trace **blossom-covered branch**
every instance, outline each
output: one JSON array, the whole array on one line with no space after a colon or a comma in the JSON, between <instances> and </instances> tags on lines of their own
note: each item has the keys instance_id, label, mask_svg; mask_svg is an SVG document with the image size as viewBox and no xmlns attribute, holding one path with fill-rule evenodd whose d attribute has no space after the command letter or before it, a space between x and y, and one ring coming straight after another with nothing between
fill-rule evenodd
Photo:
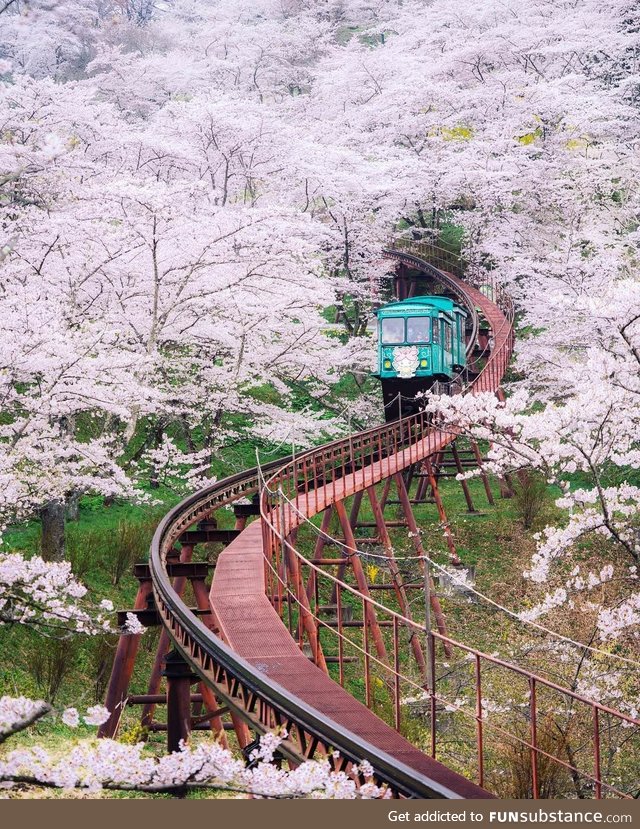
<instances>
[{"instance_id":1,"label":"blossom-covered branch","mask_svg":"<svg viewBox=\"0 0 640 829\"><path fill-rule=\"evenodd\" d=\"M87 600L87 588L75 579L68 562L45 562L38 555L28 559L18 553L0 553L0 624L17 624L35 627L44 635L68 636L77 633L93 635L113 631L108 615L114 608L110 600L103 600L98 607Z\"/></svg>"},{"instance_id":2,"label":"blossom-covered branch","mask_svg":"<svg viewBox=\"0 0 640 829\"><path fill-rule=\"evenodd\" d=\"M352 766L348 773L333 771L329 759L304 762L292 770L282 769L274 762L279 745L287 735L267 733L261 738L258 746L252 751L249 766L212 738L193 747L183 745L180 751L159 757L149 753L143 744L125 745L112 740L85 741L67 749L61 758L58 752L54 755L39 747L16 749L0 757L0 782L69 789L140 791L149 793L180 792L188 788L211 788L221 791L246 793L261 797L304 797L342 799L387 797L389 792L371 781L373 770L367 762ZM24 698L1 697L0 702L0 743L50 712L51 706ZM93 706L82 719L89 725L100 725L109 714L102 706ZM67 709L62 715L63 722L73 728L78 726L80 717L76 709Z\"/></svg>"}]
</instances>

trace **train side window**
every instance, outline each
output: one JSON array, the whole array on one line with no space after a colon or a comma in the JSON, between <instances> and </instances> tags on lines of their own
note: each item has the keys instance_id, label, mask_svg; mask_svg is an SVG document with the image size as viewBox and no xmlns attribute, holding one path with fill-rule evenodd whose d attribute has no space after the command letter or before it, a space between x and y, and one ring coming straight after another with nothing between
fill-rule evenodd
<instances>
[{"instance_id":1,"label":"train side window","mask_svg":"<svg viewBox=\"0 0 640 829\"><path fill-rule=\"evenodd\" d=\"M452 335L451 324L444 322L445 334L445 351L452 351Z\"/></svg>"},{"instance_id":2,"label":"train side window","mask_svg":"<svg viewBox=\"0 0 640 829\"><path fill-rule=\"evenodd\" d=\"M440 327L441 323L439 319L434 319L433 326L433 343L440 343Z\"/></svg>"},{"instance_id":3,"label":"train side window","mask_svg":"<svg viewBox=\"0 0 640 829\"><path fill-rule=\"evenodd\" d=\"M430 340L430 317L409 317L407 320L407 343L428 343Z\"/></svg>"},{"instance_id":4,"label":"train side window","mask_svg":"<svg viewBox=\"0 0 640 829\"><path fill-rule=\"evenodd\" d=\"M398 318L388 317L381 320L381 340L383 344L400 343L404 342L404 318Z\"/></svg>"}]
</instances>

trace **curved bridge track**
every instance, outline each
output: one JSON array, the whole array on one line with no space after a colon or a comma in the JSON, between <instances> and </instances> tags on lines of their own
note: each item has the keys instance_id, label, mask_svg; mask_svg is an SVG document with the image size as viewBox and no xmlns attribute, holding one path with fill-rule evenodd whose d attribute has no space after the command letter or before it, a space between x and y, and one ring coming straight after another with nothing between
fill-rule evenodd
<instances>
[{"instance_id":1,"label":"curved bridge track","mask_svg":"<svg viewBox=\"0 0 640 829\"><path fill-rule=\"evenodd\" d=\"M368 495L389 559L393 557L375 488L382 481L388 498L391 481L395 484L420 557L424 553L412 516L403 473L427 465L455 439L419 414L325 445L292 459L248 471L216 483L186 499L163 519L152 542L150 569L157 612L176 649L206 691L208 707L230 712L241 747L268 730L285 727L287 734L280 753L293 764L314 756L328 756L334 768L343 769L365 758L372 764L376 782L387 784L395 796L426 798L489 797L483 785L487 726L482 706L482 670L498 668L529 684L529 735L515 737L530 757L531 795L539 796L539 766L551 761L591 782L596 798L605 792L625 796L603 780L599 750L602 721L636 727L639 722L520 669L449 639L440 624L438 632L414 621L408 613L405 587L395 579L401 614L372 599L345 508L346 498ZM474 669L476 711L471 715L477 742L476 784L437 760L436 727L432 727L430 757L401 737L400 685L412 687L426 699L434 726L441 700L437 689L436 642L449 654L462 651ZM433 247L391 248L384 255L439 281L479 311L490 326L492 341L475 360L475 378L465 393L497 392L510 359L513 342L513 309L498 284L491 282L469 284L474 275L448 254L438 254ZM169 572L176 545L193 526L212 517L219 508L259 495L261 518L245 527L218 557L209 597L211 611L200 617L189 610ZM579 769L564 757L552 755L538 741L536 697L542 690L562 693L576 706L585 706L593 720L590 767ZM371 665L383 675L393 704L393 724L389 726L328 676L328 665L336 661L341 681L353 641L347 637L342 604L361 608L360 618L352 623L363 633L359 654L364 662L365 700L371 704ZM308 559L295 547L299 528L320 512L324 514L320 537L329 544L327 515L337 514L344 536L337 575L324 571L324 558ZM401 670L404 637L426 680L418 683ZM331 590L336 612L332 622L322 615L318 597ZM324 653L322 636L333 637L339 655ZM188 732L189 696L182 708L182 733ZM344 581L346 566L352 567L355 585ZM179 700L172 711L181 711ZM170 680L169 709L172 713Z\"/></svg>"}]
</instances>

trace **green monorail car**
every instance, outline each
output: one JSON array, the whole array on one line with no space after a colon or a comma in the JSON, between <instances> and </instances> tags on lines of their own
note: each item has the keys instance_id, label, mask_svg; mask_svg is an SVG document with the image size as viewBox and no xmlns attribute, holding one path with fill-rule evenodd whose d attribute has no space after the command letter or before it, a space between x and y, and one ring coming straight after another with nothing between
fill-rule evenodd
<instances>
[{"instance_id":1,"label":"green monorail car","mask_svg":"<svg viewBox=\"0 0 640 829\"><path fill-rule=\"evenodd\" d=\"M416 393L426 391L437 381L450 382L464 369L466 362L465 325L467 312L450 298L439 296L420 296L384 305L376 313L378 320L378 376L382 382L385 405L388 409L400 394L405 402L403 409L406 413L416 409L411 403L415 398ZM399 413L398 406L387 412L387 419L395 419Z\"/></svg>"}]
</instances>

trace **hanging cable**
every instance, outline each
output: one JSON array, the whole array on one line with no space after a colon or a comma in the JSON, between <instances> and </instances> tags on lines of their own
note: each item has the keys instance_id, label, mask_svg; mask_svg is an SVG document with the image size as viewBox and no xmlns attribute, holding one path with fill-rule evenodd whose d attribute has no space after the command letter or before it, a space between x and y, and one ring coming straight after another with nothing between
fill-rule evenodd
<instances>
[{"instance_id":1,"label":"hanging cable","mask_svg":"<svg viewBox=\"0 0 640 829\"><path fill-rule=\"evenodd\" d=\"M620 661L640 669L640 662L590 646L567 637L533 621L522 619L516 612L497 602L469 585L462 579L455 579L457 583L464 586L467 590L521 624L526 625L566 643L595 654ZM372 558L388 562L389 556L367 552L352 548L337 539L332 538L322 531L300 511L294 502L289 499L280 488L278 492L301 519L312 527L314 531L325 539L347 551L346 559L355 555L365 558ZM453 578L451 571L434 561L425 554L418 556L394 556L393 560L397 562L404 561L425 561L432 565L442 572Z\"/></svg>"}]
</instances>

